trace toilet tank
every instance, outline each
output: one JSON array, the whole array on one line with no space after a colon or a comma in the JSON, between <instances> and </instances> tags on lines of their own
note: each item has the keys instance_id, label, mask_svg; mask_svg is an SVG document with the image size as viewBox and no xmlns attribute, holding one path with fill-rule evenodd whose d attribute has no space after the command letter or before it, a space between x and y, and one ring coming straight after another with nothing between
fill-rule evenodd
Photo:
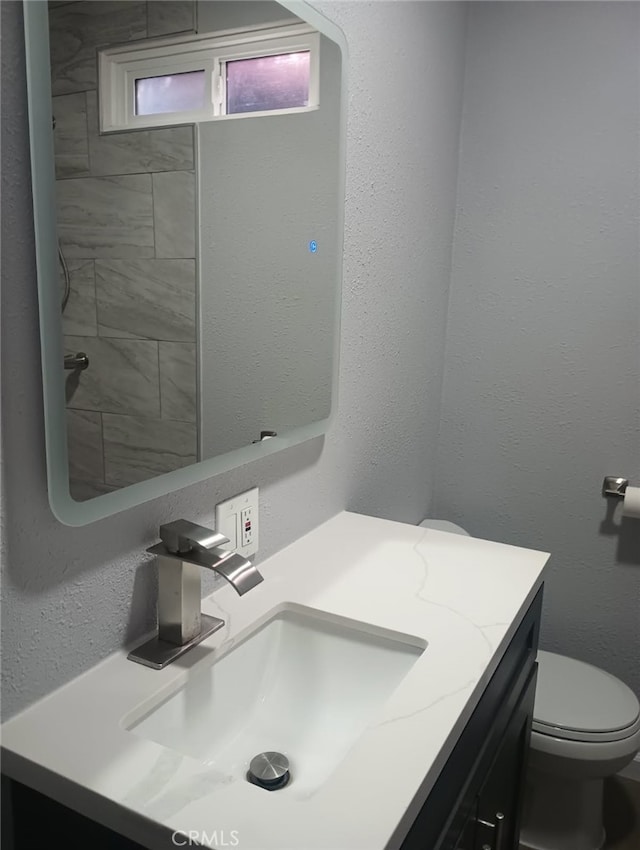
<instances>
[{"instance_id":1,"label":"toilet tank","mask_svg":"<svg viewBox=\"0 0 640 850\"><path fill-rule=\"evenodd\" d=\"M418 524L421 527L432 529L465 536L471 536L466 530L455 524L449 521L427 518Z\"/></svg>"}]
</instances>

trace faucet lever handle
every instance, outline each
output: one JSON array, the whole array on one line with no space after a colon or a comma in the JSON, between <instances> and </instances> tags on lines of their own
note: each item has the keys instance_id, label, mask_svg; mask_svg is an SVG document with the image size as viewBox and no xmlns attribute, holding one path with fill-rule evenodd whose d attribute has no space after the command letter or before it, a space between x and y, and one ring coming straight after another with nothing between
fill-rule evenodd
<instances>
[{"instance_id":1,"label":"faucet lever handle","mask_svg":"<svg viewBox=\"0 0 640 850\"><path fill-rule=\"evenodd\" d=\"M222 534L184 519L180 519L160 526L160 538L167 551L173 554L187 553L195 549L208 550L229 542L228 538Z\"/></svg>"}]
</instances>

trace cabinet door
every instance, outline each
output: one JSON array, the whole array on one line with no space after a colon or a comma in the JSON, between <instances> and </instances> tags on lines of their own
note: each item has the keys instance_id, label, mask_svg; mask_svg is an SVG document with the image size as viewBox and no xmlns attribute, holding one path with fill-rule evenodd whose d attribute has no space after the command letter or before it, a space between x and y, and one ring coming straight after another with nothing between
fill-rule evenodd
<instances>
[{"instance_id":1,"label":"cabinet door","mask_svg":"<svg viewBox=\"0 0 640 850\"><path fill-rule=\"evenodd\" d=\"M406 834L401 850L480 850L484 846L493 847L495 830L488 826L483 828L482 841L478 842L478 803L480 793L486 788L488 795L492 786L487 780L493 768L510 776L509 781L517 796L520 790L520 774L529 743L528 719L532 714L536 657L542 596L541 588L523 619L457 742L432 790ZM489 816L514 803L514 797L495 793L498 808L492 811L492 799L484 801L482 818L490 824ZM516 739L512 765L502 751L506 740ZM518 802L516 798L516 814L509 816L509 823L515 835L518 831ZM518 750L517 733L508 731L519 726L525 733ZM504 830L500 837L504 848L510 846L504 844Z\"/></svg>"},{"instance_id":2,"label":"cabinet door","mask_svg":"<svg viewBox=\"0 0 640 850\"><path fill-rule=\"evenodd\" d=\"M56 846L67 850L146 850L143 846L62 805L42 794L3 775L3 787L2 850L48 850ZM5 825L7 811L13 823ZM167 847L175 849L175 845L167 839Z\"/></svg>"},{"instance_id":3,"label":"cabinet door","mask_svg":"<svg viewBox=\"0 0 640 850\"><path fill-rule=\"evenodd\" d=\"M471 850L517 850L519 841L520 819L524 773L529 748L531 723L533 712L537 668L537 664L506 728L505 734L478 798L475 839Z\"/></svg>"},{"instance_id":4,"label":"cabinet door","mask_svg":"<svg viewBox=\"0 0 640 850\"><path fill-rule=\"evenodd\" d=\"M454 850L474 850L474 849L477 815L477 806L474 806L471 814L467 820L460 836L455 846Z\"/></svg>"}]
</instances>

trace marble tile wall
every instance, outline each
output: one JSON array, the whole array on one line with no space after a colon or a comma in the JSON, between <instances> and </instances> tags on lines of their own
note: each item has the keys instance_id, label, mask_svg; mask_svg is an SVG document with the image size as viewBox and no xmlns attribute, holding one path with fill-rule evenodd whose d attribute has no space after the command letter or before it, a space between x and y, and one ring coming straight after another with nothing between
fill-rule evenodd
<instances>
[{"instance_id":1,"label":"marble tile wall","mask_svg":"<svg viewBox=\"0 0 640 850\"><path fill-rule=\"evenodd\" d=\"M154 418L160 418L160 391L158 363L158 342L153 340L112 339L72 336L64 339L65 354L76 353L76 349L85 352L89 359L89 368L80 373L74 392L68 402L68 407L87 411L106 412L128 412Z\"/></svg>"},{"instance_id":2,"label":"marble tile wall","mask_svg":"<svg viewBox=\"0 0 640 850\"><path fill-rule=\"evenodd\" d=\"M94 90L85 93L86 99L86 120L87 147L92 175L131 174L171 171L184 172L194 169L194 157L193 128L186 126L161 128L126 133L116 133L100 135L97 94Z\"/></svg>"},{"instance_id":3,"label":"marble tile wall","mask_svg":"<svg viewBox=\"0 0 640 850\"><path fill-rule=\"evenodd\" d=\"M89 369L66 374L68 440L71 495L82 500L194 463L197 457L196 384L196 229L194 131L188 126L99 135L96 51L100 46L193 30L195 3L191 0L81 0L63 4L49 3L55 158L59 236L69 275L70 294L63 318L65 353L87 353ZM60 286L64 293L64 275L60 267Z\"/></svg>"},{"instance_id":4,"label":"marble tile wall","mask_svg":"<svg viewBox=\"0 0 640 850\"><path fill-rule=\"evenodd\" d=\"M68 258L118 257L155 257L154 215L152 189L152 176L147 174L78 178L57 180L57 201L58 233L64 255Z\"/></svg>"},{"instance_id":5,"label":"marble tile wall","mask_svg":"<svg viewBox=\"0 0 640 850\"><path fill-rule=\"evenodd\" d=\"M86 92L73 93L75 94L61 95L52 98L52 107L54 119L55 166L57 178L74 177L82 177L90 175L87 123Z\"/></svg>"},{"instance_id":6,"label":"marble tile wall","mask_svg":"<svg viewBox=\"0 0 640 850\"><path fill-rule=\"evenodd\" d=\"M160 399L162 417L166 418L192 422L196 423L196 347L195 343L169 342L159 342Z\"/></svg>"},{"instance_id":7,"label":"marble tile wall","mask_svg":"<svg viewBox=\"0 0 640 850\"><path fill-rule=\"evenodd\" d=\"M122 43L147 37L147 12L145 0L83 0L49 8L49 15L52 95L57 95L97 89L97 72L96 49L105 45Z\"/></svg>"},{"instance_id":8,"label":"marble tile wall","mask_svg":"<svg viewBox=\"0 0 640 850\"><path fill-rule=\"evenodd\" d=\"M62 317L63 325L63 331L66 335L87 336L97 336L97 321L95 287L95 265L92 259L69 258L65 260L70 280L70 291L68 301ZM64 274L62 269L59 265L61 292L61 297L64 297Z\"/></svg>"},{"instance_id":9,"label":"marble tile wall","mask_svg":"<svg viewBox=\"0 0 640 850\"><path fill-rule=\"evenodd\" d=\"M103 414L103 430L105 461L105 482L110 486L121 487L136 483L194 463L196 459L196 431L192 423L160 419L150 420L142 417Z\"/></svg>"},{"instance_id":10,"label":"marble tile wall","mask_svg":"<svg viewBox=\"0 0 640 850\"><path fill-rule=\"evenodd\" d=\"M191 30L194 28L194 18L195 8L193 3L187 3L182 0L148 0L147 5L147 33L149 37L159 36Z\"/></svg>"},{"instance_id":11,"label":"marble tile wall","mask_svg":"<svg viewBox=\"0 0 640 850\"><path fill-rule=\"evenodd\" d=\"M195 292L196 286L196 265L194 259L142 259L136 260L102 259L95 262L95 280L99 334L104 337L137 338L195 342L196 322Z\"/></svg>"},{"instance_id":12,"label":"marble tile wall","mask_svg":"<svg viewBox=\"0 0 640 850\"><path fill-rule=\"evenodd\" d=\"M152 174L154 202L154 226L156 238L156 256L168 258L173 257L191 257L195 255L195 231L191 224L194 215L195 203L195 174L191 172L174 172L156 173Z\"/></svg>"}]
</instances>

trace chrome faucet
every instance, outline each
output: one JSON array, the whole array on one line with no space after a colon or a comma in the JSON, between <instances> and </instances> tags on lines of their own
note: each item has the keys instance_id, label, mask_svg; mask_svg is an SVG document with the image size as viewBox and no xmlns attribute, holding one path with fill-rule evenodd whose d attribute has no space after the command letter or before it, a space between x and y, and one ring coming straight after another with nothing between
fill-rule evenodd
<instances>
[{"instance_id":1,"label":"chrome faucet","mask_svg":"<svg viewBox=\"0 0 640 850\"><path fill-rule=\"evenodd\" d=\"M230 540L222 534L183 519L160 526L160 542L146 551L157 556L158 566L158 632L156 636L128 654L129 659L159 670L222 627L224 623L222 619L201 614L201 568L209 569L224 577L241 596L264 580L259 571L243 556L221 547Z\"/></svg>"}]
</instances>

